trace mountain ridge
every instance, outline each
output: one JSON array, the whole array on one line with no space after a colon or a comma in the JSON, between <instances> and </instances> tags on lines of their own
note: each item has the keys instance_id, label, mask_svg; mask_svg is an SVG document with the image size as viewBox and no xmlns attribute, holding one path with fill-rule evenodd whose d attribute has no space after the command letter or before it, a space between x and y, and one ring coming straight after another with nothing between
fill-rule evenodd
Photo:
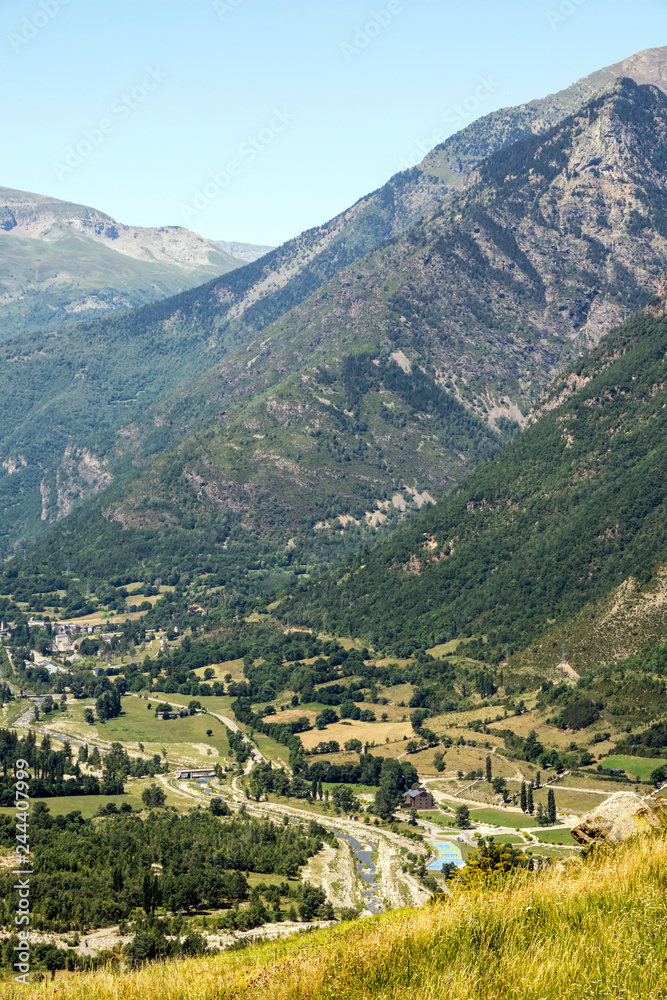
<instances>
[{"instance_id":1,"label":"mountain ridge","mask_svg":"<svg viewBox=\"0 0 667 1000\"><path fill-rule=\"evenodd\" d=\"M139 305L185 290L258 258L271 247L207 240L179 226L144 228L123 225L101 211L50 197L0 187L0 337L45 327L52 330L68 322Z\"/></svg>"},{"instance_id":2,"label":"mountain ridge","mask_svg":"<svg viewBox=\"0 0 667 1000\"><path fill-rule=\"evenodd\" d=\"M666 258L664 228L665 194L661 171L646 161L648 189L642 190L641 167L614 142L614 131L642 134L653 157L657 133L642 124L642 114L664 131L664 92L630 83L612 99L626 109L608 134L571 138L572 157L557 149L558 170L549 162L548 133L522 140L521 157L539 156L539 182L512 159L516 143L468 173L459 193L451 191L404 234L386 238L416 189L408 172L326 225L303 235L227 276L107 326L93 324L56 338L24 338L4 356L0 371L5 397L0 459L15 470L0 485L15 524L31 526L31 533L103 485L103 476L87 484L85 464L78 482L69 482L67 449L88 450L114 474L168 449L247 393L262 396L311 357L317 365L323 348L326 373L339 381L344 356L371 350L382 365L395 353L413 370L425 369L435 399L443 389L501 435L524 421L543 384L608 329L645 303ZM392 430L392 472L369 502L385 502L400 485L402 459ZM113 343L119 372L104 373L110 396L85 381L91 364L100 384L99 360ZM443 465L428 446L425 482L407 464L407 484L419 493L439 486L430 473ZM576 159L591 142L615 168L608 172ZM41 443L37 421L45 412L57 432ZM40 383L39 409L27 397L16 403L36 379ZM131 392L114 383L129 364ZM293 461L293 456L276 452L275 466ZM594 128L581 111L575 128ZM413 419L403 400L397 419ZM299 391L293 378L285 404ZM575 125L553 126L565 137ZM506 183L509 168L522 177ZM445 467L439 484L452 483ZM98 416L93 423L84 416L93 409ZM151 348L160 355L151 367ZM114 427L123 433L110 440ZM72 497L62 504L58 493Z\"/></svg>"}]
</instances>

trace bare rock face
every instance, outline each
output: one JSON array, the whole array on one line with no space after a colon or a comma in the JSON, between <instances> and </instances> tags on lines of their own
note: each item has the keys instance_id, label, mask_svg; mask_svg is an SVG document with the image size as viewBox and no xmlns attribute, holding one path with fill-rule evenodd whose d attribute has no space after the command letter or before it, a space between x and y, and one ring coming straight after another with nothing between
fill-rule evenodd
<instances>
[{"instance_id":1,"label":"bare rock face","mask_svg":"<svg viewBox=\"0 0 667 1000\"><path fill-rule=\"evenodd\" d=\"M654 801L650 799L645 799L631 792L620 792L614 794L599 806L584 815L577 826L572 829L572 836L581 844L603 843L610 844L619 843L644 830L658 827L660 823Z\"/></svg>"},{"instance_id":2,"label":"bare rock face","mask_svg":"<svg viewBox=\"0 0 667 1000\"><path fill-rule=\"evenodd\" d=\"M656 295L652 296L645 310L646 314L654 318L659 319L667 315L667 272L661 278Z\"/></svg>"}]
</instances>

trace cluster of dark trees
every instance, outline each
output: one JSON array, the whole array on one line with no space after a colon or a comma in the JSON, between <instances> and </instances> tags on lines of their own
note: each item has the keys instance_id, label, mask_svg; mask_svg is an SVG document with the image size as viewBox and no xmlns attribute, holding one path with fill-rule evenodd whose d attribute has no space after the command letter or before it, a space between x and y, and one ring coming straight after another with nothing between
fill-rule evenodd
<instances>
[{"instance_id":1,"label":"cluster of dark trees","mask_svg":"<svg viewBox=\"0 0 667 1000\"><path fill-rule=\"evenodd\" d=\"M50 737L44 736L39 746L34 733L31 729L21 739L14 730L0 729L0 765L2 772L0 783L0 806L11 806L15 800L14 781L15 760L22 759L28 762L30 770L30 794L31 798L70 795L103 794L115 794L118 787L106 773L101 781L95 777L82 773L79 761L73 761L71 746L67 742L62 750L52 750Z\"/></svg>"},{"instance_id":2,"label":"cluster of dark trees","mask_svg":"<svg viewBox=\"0 0 667 1000\"><path fill-rule=\"evenodd\" d=\"M539 786L539 772L537 786L533 781L527 782L522 782L520 796L520 805L523 812L532 815L536 812L537 823L541 826L553 825L556 823L557 815L555 799L555 794L553 789L549 788L547 794L547 802L546 807L540 802L537 806L537 812L535 809L533 791L535 787Z\"/></svg>"},{"instance_id":3,"label":"cluster of dark trees","mask_svg":"<svg viewBox=\"0 0 667 1000\"><path fill-rule=\"evenodd\" d=\"M576 731L587 728L595 723L600 717L604 704L602 700L593 700L589 697L579 688L573 690L572 686L564 683L554 684L549 681L542 685L538 698L539 707L555 706L558 710L558 714L547 720L548 724L553 725L561 729L569 729Z\"/></svg>"},{"instance_id":4,"label":"cluster of dark trees","mask_svg":"<svg viewBox=\"0 0 667 1000\"><path fill-rule=\"evenodd\" d=\"M323 837L330 837L318 824L300 825L259 821L242 814L227 819L200 809L182 817L170 811L151 812L146 820L125 813L102 821L84 820L78 811L54 818L43 803L36 803L31 814L31 845L33 872L31 879L32 926L37 929L61 932L110 925L129 918L138 906L150 915L161 909L176 912L205 907L225 908L247 899L251 891L245 873L254 872L296 878L301 867L321 848ZM18 898L11 873L0 877L2 924L13 925ZM0 842L3 847L14 847L15 833L11 817L3 817L0 823Z\"/></svg>"},{"instance_id":5,"label":"cluster of dark trees","mask_svg":"<svg viewBox=\"0 0 667 1000\"><path fill-rule=\"evenodd\" d=\"M559 754L555 749L549 750L538 740L536 732L532 729L525 738L515 734L511 729L496 730L504 740L506 749L513 755L521 759L534 763L538 763L542 767L547 768L551 767L558 771L563 770L563 764Z\"/></svg>"},{"instance_id":6,"label":"cluster of dark trees","mask_svg":"<svg viewBox=\"0 0 667 1000\"><path fill-rule=\"evenodd\" d=\"M142 757L130 757L120 742L114 742L103 758L96 747L91 750L87 745L81 746L75 761L70 743L65 743L62 750L53 750L49 735L44 735L39 745L34 730L28 730L25 736L19 737L14 730L0 729L0 806L11 806L15 797L13 772L16 759L23 759L29 763L31 798L51 798L57 796L86 795L121 795L124 790L124 782L129 776L136 777L153 776L166 770L167 765L158 754L147 760ZM81 767L84 763L102 771L100 777L85 773Z\"/></svg>"},{"instance_id":7,"label":"cluster of dark trees","mask_svg":"<svg viewBox=\"0 0 667 1000\"><path fill-rule=\"evenodd\" d=\"M667 749L667 722L660 722L652 725L642 732L637 734L629 734L617 744L616 751L649 758L659 757L663 755Z\"/></svg>"},{"instance_id":8,"label":"cluster of dark trees","mask_svg":"<svg viewBox=\"0 0 667 1000\"><path fill-rule=\"evenodd\" d=\"M242 734L225 727L225 729L230 749L239 764L244 764L250 757L252 753L252 747L248 740L244 738Z\"/></svg>"},{"instance_id":9,"label":"cluster of dark trees","mask_svg":"<svg viewBox=\"0 0 667 1000\"><path fill-rule=\"evenodd\" d=\"M272 768L270 763L257 764L251 772L251 786L256 798L269 793L300 798L323 798L322 785L326 783L342 786L366 785L376 787L382 792L378 801L384 810L378 814L384 815L389 799L393 803L392 812L402 798L402 794L418 782L418 773L414 766L405 760L400 762L392 758L376 757L368 753L360 757L359 763L333 764L328 761L317 761L308 766L301 766L291 779L282 768Z\"/></svg>"}]
</instances>

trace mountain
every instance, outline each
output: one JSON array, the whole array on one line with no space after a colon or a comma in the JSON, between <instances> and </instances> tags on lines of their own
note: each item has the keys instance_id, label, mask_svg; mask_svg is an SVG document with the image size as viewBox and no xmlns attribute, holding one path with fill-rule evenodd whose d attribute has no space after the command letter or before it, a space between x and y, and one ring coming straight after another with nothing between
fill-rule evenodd
<instances>
[{"instance_id":1,"label":"mountain","mask_svg":"<svg viewBox=\"0 0 667 1000\"><path fill-rule=\"evenodd\" d=\"M123 225L97 210L47 197L0 187L0 339L39 329L55 330L69 323L144 304L188 289L260 257L271 248L243 244L208 241L180 227L142 228Z\"/></svg>"},{"instance_id":2,"label":"mountain","mask_svg":"<svg viewBox=\"0 0 667 1000\"><path fill-rule=\"evenodd\" d=\"M607 89L619 78L628 78L641 85L653 85L667 93L667 47L661 47L642 51L618 63L610 65L583 78L564 90L552 95L515 107L501 109L483 117L436 147L427 154L421 166L423 172L442 179L455 188L460 187L466 176L482 159L503 148L529 136L542 134L582 108L584 104ZM493 91L493 81L481 81L481 87Z\"/></svg>"},{"instance_id":3,"label":"mountain","mask_svg":"<svg viewBox=\"0 0 667 1000\"><path fill-rule=\"evenodd\" d=\"M402 236L349 268L278 323L115 432L109 423L97 450L69 450L52 472L14 464L12 479L25 484L39 477L40 493L28 494L47 520L72 509L76 499L116 478L92 506L70 516L35 556L45 564L78 566L99 579L141 567L164 579L177 562L185 583L206 572L227 594L260 595L315 573L371 539L379 525L392 528L406 512L439 500L481 462L491 458L529 419L540 388L599 338L603 316L611 324L647 301L667 254L662 160L667 123L667 98L657 89L623 81L544 136L522 141L486 160L462 190ZM456 576L457 604L404 621L408 608L428 606L434 595L402 591L390 574L386 584L401 604L385 634L391 649L433 643L443 628L479 617ZM351 631L364 619L380 628L387 606L368 597L346 613L347 584L324 602L338 629ZM529 642L551 618L577 613L576 600L553 616L547 587L541 613L522 630L501 603L491 625L514 643ZM111 388L105 368L80 381L76 396L66 395L75 419L90 413L82 401ZM626 565L619 558L590 599L599 599ZM48 416L55 457L63 444L56 419ZM507 454L525 448L536 432L531 426ZM494 599L512 592L503 573ZM409 552L399 563L406 566L422 569ZM532 607L527 594L511 613ZM312 593L297 605L305 615ZM496 561L505 566L507 550Z\"/></svg>"},{"instance_id":4,"label":"mountain","mask_svg":"<svg viewBox=\"0 0 667 1000\"><path fill-rule=\"evenodd\" d=\"M202 451L196 477L209 485L206 502L225 510L228 494L254 532L271 520L282 545L300 531L312 550L314 525L322 521L329 540L316 545L334 551L339 543L331 525L342 515L350 529L380 515L404 486L435 499L516 431L548 379L646 301L665 262L664 185L661 162L666 100L661 90L626 81L552 128L500 150L465 175L456 192L422 168L405 172L328 224L205 286L124 316L67 329L57 336L16 337L0 351L1 425L0 532L7 545L34 535L125 470L141 467L205 426L217 453ZM484 119L456 138L488 148L491 125ZM632 59L660 80L665 49ZM269 450L258 441L269 408L280 427ZM328 445L318 451L309 435L319 420ZM145 507L152 472L136 489L137 503ZM498 124L497 144L510 141ZM348 476L353 452L357 457L356 474ZM118 498L128 511L136 502ZM136 524L135 514L118 514Z\"/></svg>"},{"instance_id":5,"label":"mountain","mask_svg":"<svg viewBox=\"0 0 667 1000\"><path fill-rule=\"evenodd\" d=\"M451 636L477 637L469 646L472 655L497 663L541 639L562 622L565 640L569 621L579 628L577 666L611 657L612 642L609 619L602 642L596 618L611 592L637 597L622 614L624 601L615 601L615 627L627 631L626 651L664 639L667 579L661 566L667 561L667 296L664 283L661 296L652 299L647 311L613 331L591 354L557 379L544 396L534 422L493 461L480 468L439 505L419 515L371 551L365 551L324 580L305 587L287 607L310 624L322 623L342 634L374 634L385 649L396 654L431 646ZM560 644L546 643L550 656L559 658Z\"/></svg>"}]
</instances>

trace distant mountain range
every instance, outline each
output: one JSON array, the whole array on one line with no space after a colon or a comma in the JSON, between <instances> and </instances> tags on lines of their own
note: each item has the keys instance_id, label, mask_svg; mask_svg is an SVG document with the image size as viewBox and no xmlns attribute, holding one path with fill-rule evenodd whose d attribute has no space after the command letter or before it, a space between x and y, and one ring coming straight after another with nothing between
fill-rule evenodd
<instances>
[{"instance_id":1,"label":"distant mountain range","mask_svg":"<svg viewBox=\"0 0 667 1000\"><path fill-rule=\"evenodd\" d=\"M639 86L629 78L611 86L619 67L611 67L550 98L483 118L328 224L304 234L243 268L183 294L120 316L68 328L57 335L16 337L0 348L0 530L5 546L33 538L87 497L108 487L98 503L100 522L124 526L126 539L144 531L174 551L194 548L193 524L209 541L231 539L217 559L232 558L233 544L264 547L258 579L280 565L315 572L387 522L442 496L479 462L492 456L525 422L544 385L606 332L645 304L667 259L667 190L663 163L667 114L664 85L667 49L644 52L618 66L656 86ZM437 177L437 162L451 172Z\"/></svg>"},{"instance_id":2,"label":"distant mountain range","mask_svg":"<svg viewBox=\"0 0 667 1000\"><path fill-rule=\"evenodd\" d=\"M141 305L181 292L256 259L272 248L242 244L209 241L181 227L142 228L123 225L97 210L48 197L0 187L0 339L35 330L56 330L66 324Z\"/></svg>"}]
</instances>

